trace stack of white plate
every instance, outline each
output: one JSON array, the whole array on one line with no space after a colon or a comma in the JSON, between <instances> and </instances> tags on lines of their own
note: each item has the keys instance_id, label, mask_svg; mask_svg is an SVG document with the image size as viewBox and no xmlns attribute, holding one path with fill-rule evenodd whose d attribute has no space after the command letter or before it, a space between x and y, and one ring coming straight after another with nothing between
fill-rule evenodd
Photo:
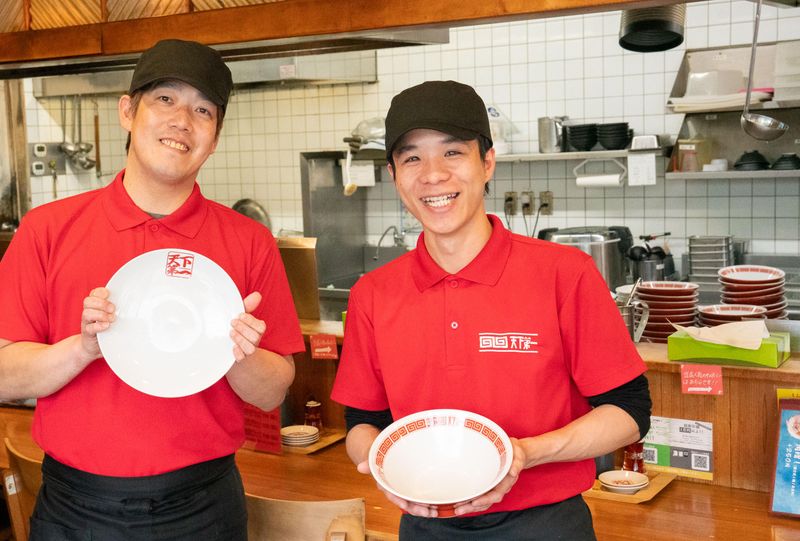
<instances>
[{"instance_id":1,"label":"stack of white plate","mask_svg":"<svg viewBox=\"0 0 800 541\"><path fill-rule=\"evenodd\" d=\"M307 425L293 425L284 427L280 431L282 444L288 446L301 447L316 443L320 439L319 429L315 427Z\"/></svg>"},{"instance_id":2,"label":"stack of white plate","mask_svg":"<svg viewBox=\"0 0 800 541\"><path fill-rule=\"evenodd\" d=\"M723 324L739 321L757 319L765 319L766 308L754 305L736 304L717 304L715 305L700 306L698 312L698 321L703 326L711 327Z\"/></svg>"},{"instance_id":3,"label":"stack of white plate","mask_svg":"<svg viewBox=\"0 0 800 541\"><path fill-rule=\"evenodd\" d=\"M719 281L722 285L721 299L723 304L750 305L765 307L764 315L769 319L788 319L788 313L787 309L788 304L785 294L785 272L777 268L759 265L735 265L720 269L718 273Z\"/></svg>"},{"instance_id":4,"label":"stack of white plate","mask_svg":"<svg viewBox=\"0 0 800 541\"><path fill-rule=\"evenodd\" d=\"M720 292L720 287L717 274L719 269L735 264L733 236L689 236L689 260L689 280L699 285L701 291Z\"/></svg>"},{"instance_id":5,"label":"stack of white plate","mask_svg":"<svg viewBox=\"0 0 800 541\"><path fill-rule=\"evenodd\" d=\"M642 342L666 343L668 336L676 331L672 323L684 326L694 326L698 302L698 284L689 282L665 281L650 281L640 283L635 293L635 297L649 306L649 316L641 338ZM642 309L637 309L636 316L637 325L643 311Z\"/></svg>"}]
</instances>

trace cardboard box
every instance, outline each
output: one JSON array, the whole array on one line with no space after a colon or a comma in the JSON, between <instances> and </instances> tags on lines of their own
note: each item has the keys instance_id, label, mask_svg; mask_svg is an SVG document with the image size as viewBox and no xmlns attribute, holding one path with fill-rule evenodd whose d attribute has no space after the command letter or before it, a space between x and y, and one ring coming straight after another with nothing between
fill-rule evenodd
<instances>
[{"instance_id":1,"label":"cardboard box","mask_svg":"<svg viewBox=\"0 0 800 541\"><path fill-rule=\"evenodd\" d=\"M698 341L691 337L684 331L679 331L668 337L668 360L673 361L688 361L723 365L758 366L773 368L779 367L790 355L790 335L786 332L772 332L769 337L763 340L760 349L752 350Z\"/></svg>"}]
</instances>

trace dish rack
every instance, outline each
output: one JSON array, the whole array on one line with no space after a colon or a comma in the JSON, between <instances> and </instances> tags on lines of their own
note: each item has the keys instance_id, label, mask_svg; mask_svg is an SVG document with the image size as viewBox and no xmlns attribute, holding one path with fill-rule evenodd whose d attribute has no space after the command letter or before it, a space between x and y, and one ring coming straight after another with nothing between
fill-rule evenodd
<instances>
[{"instance_id":1,"label":"dish rack","mask_svg":"<svg viewBox=\"0 0 800 541\"><path fill-rule=\"evenodd\" d=\"M716 298L711 304L718 303L721 290L721 285L718 280L718 272L721 268L740 263L742 259L742 255L746 248L746 241L735 241L733 236L690 236L688 240L689 248L686 256L688 264L688 278L690 282L699 284L701 295L701 304Z\"/></svg>"}]
</instances>

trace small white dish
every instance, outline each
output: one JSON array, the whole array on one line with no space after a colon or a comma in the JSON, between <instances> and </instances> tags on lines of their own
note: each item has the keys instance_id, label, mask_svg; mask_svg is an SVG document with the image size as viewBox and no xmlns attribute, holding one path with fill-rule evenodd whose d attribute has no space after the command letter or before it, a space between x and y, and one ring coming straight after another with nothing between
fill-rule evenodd
<instances>
[{"instance_id":1,"label":"small white dish","mask_svg":"<svg viewBox=\"0 0 800 541\"><path fill-rule=\"evenodd\" d=\"M649 479L646 474L625 470L612 470L600 474L598 477L602 487L612 492L624 494L633 494L646 487L649 483Z\"/></svg>"},{"instance_id":2,"label":"small white dish","mask_svg":"<svg viewBox=\"0 0 800 541\"><path fill-rule=\"evenodd\" d=\"M110 300L116 307L116 319L108 329L98 334L100 348L108 365L124 382L143 393L166 398L187 396L202 391L220 380L234 363L233 342L230 337L231 321L244 310L241 296L234 282L222 268L210 259L198 253L179 248L154 250L135 257L120 268L109 281Z\"/></svg>"},{"instance_id":3,"label":"small white dish","mask_svg":"<svg viewBox=\"0 0 800 541\"><path fill-rule=\"evenodd\" d=\"M310 425L291 425L281 428L280 431L281 437L292 438L302 438L314 436L319 434L319 429Z\"/></svg>"}]
</instances>

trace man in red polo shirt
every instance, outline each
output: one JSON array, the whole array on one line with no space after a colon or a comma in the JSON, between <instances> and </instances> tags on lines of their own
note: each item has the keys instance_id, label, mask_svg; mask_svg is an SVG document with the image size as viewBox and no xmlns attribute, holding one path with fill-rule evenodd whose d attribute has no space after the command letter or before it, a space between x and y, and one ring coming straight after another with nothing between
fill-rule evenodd
<instances>
[{"instance_id":1,"label":"man in red polo shirt","mask_svg":"<svg viewBox=\"0 0 800 541\"><path fill-rule=\"evenodd\" d=\"M135 69L128 94L119 100L119 121L131 135L126 167L109 186L35 208L24 217L0 267L0 396L6 398L38 398L33 427L34 440L44 449L43 483L31 521L32 541L87 540L247 540L246 511L242 484L233 455L244 441L243 402L269 410L280 404L295 374L291 354L305 349L275 239L264 226L203 197L196 182L198 171L215 149L232 86L231 73L216 50L194 42L165 39L143 53ZM139 392L116 376L102 357L97 335L115 324L115 308L104 285L122 265L144 252L165 248L182 249L206 255L229 274L244 300L245 311L230 323L232 367L222 379L201 392L177 398L162 398Z\"/></svg>"},{"instance_id":2,"label":"man in red polo shirt","mask_svg":"<svg viewBox=\"0 0 800 541\"><path fill-rule=\"evenodd\" d=\"M368 474L367 453L380 430L393 420L414 412L436 408L456 408L476 412L497 422L512 438L514 457L510 473L492 491L456 507L456 518L438 520L436 507L403 500L387 492L386 497L404 511L400 529L401 540L594 540L591 516L580 494L592 485L595 472L593 459L643 437L649 426L650 400L644 367L592 258L575 249L510 233L496 216L487 216L483 196L496 164L485 104L471 87L451 81L432 81L407 89L393 98L386 120L386 146L389 169L403 203L424 227L415 250L364 276L351 290L342 358L331 397L346 406L348 453L360 472Z\"/></svg>"}]
</instances>

